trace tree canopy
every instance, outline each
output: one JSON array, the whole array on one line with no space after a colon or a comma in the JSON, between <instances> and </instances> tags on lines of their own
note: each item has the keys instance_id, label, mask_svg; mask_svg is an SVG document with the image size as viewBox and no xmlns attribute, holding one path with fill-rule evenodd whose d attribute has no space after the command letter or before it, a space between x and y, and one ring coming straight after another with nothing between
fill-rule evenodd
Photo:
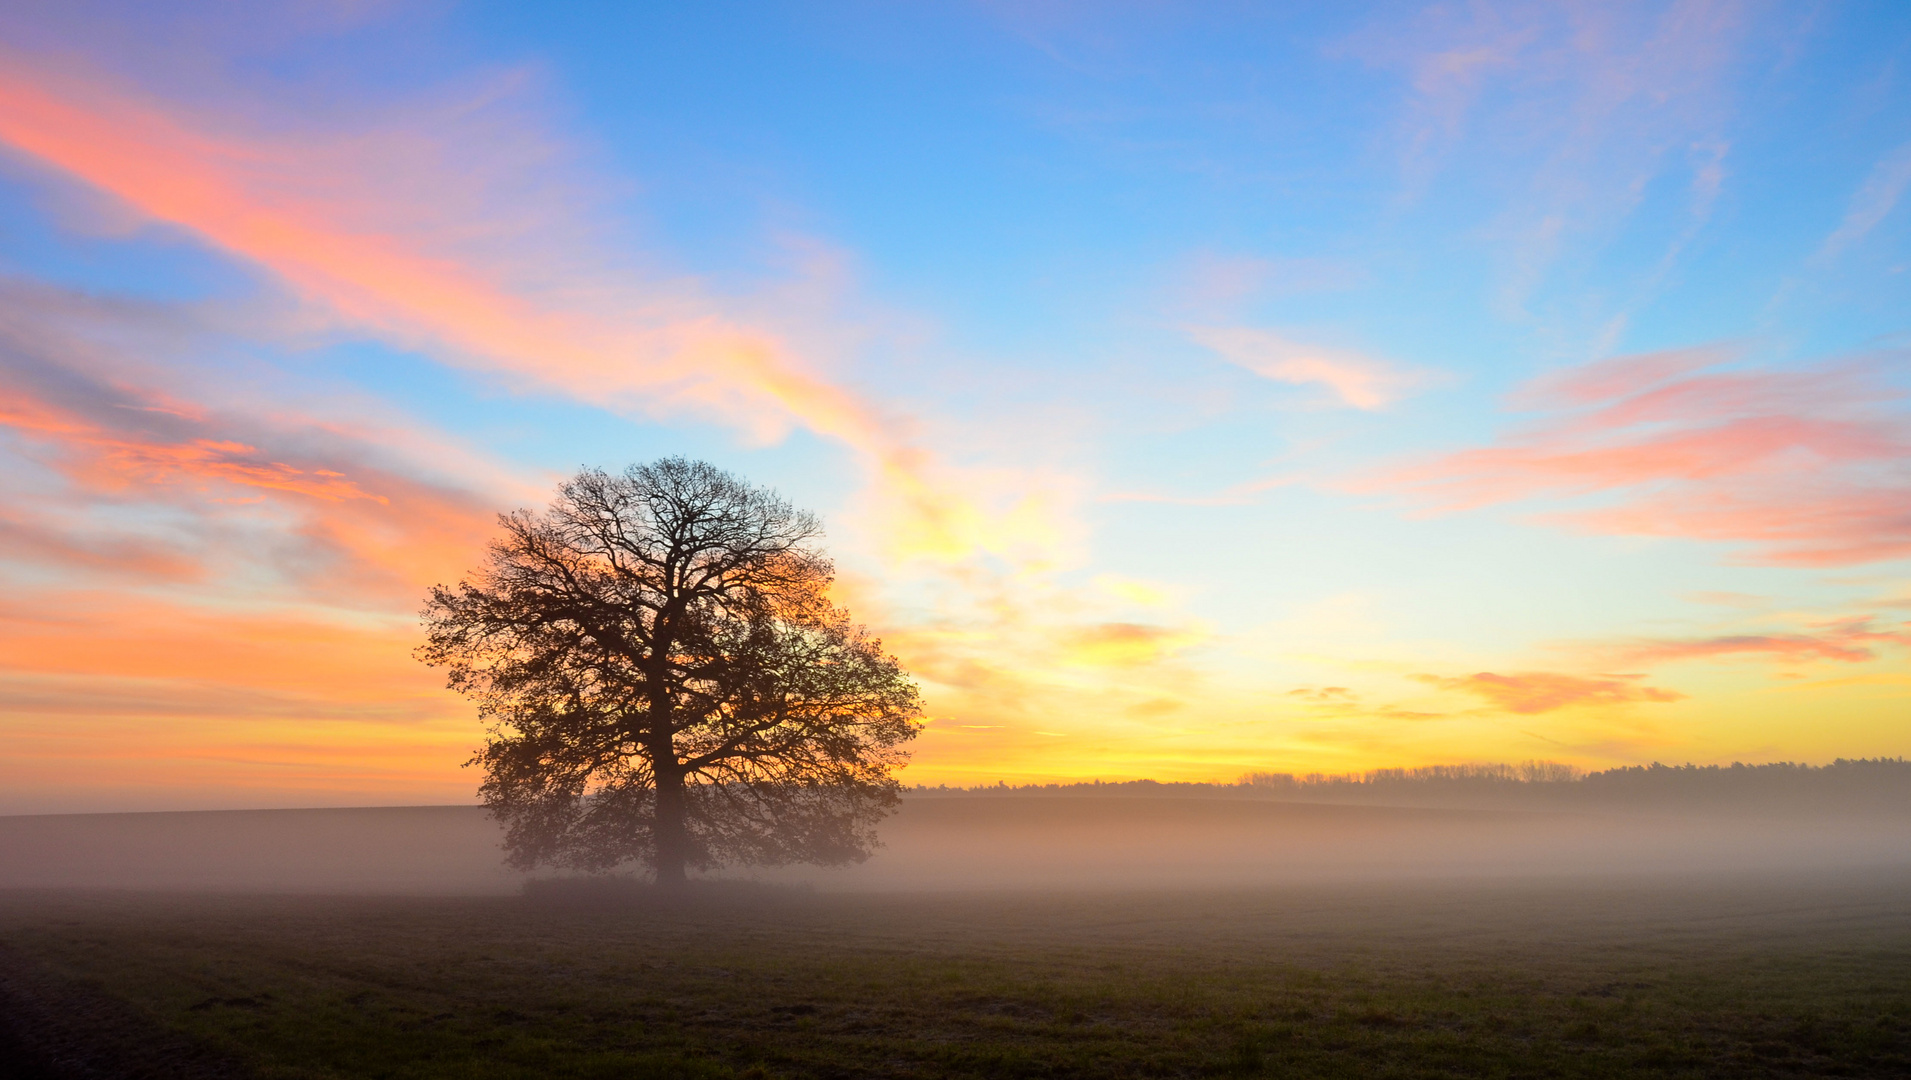
<instances>
[{"instance_id":1,"label":"tree canopy","mask_svg":"<svg viewBox=\"0 0 1911 1080\"><path fill-rule=\"evenodd\" d=\"M428 635L418 658L449 669L448 685L475 700L491 734L472 762L483 767L482 798L505 824L508 861L521 868L550 865L595 871L635 862L649 865L664 884L722 864L847 863L868 856L877 822L897 805L901 788L894 776L919 728L919 692L892 656L826 596L834 568L817 545L821 524L774 494L700 462L669 458L613 474L587 468L563 485L548 510L506 513L484 563L455 587L434 586L422 613Z\"/></svg>"}]
</instances>

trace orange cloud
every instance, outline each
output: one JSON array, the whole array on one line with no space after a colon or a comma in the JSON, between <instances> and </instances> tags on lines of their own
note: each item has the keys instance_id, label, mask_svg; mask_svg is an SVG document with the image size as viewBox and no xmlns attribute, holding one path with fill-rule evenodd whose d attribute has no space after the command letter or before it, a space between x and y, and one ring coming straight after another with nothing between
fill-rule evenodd
<instances>
[{"instance_id":1,"label":"orange cloud","mask_svg":"<svg viewBox=\"0 0 1911 1080\"><path fill-rule=\"evenodd\" d=\"M1592 705L1614 706L1635 703L1668 703L1681 700L1686 696L1677 692L1637 684L1638 676L1607 676L1591 678L1552 672L1533 672L1502 675L1490 672L1455 678L1416 674L1415 679L1444 690L1466 693L1481 698L1498 710L1523 715L1539 714L1572 707Z\"/></svg>"},{"instance_id":2,"label":"orange cloud","mask_svg":"<svg viewBox=\"0 0 1911 1080\"><path fill-rule=\"evenodd\" d=\"M1287 691L1287 696L1294 697L1314 704L1350 704L1356 701L1358 697L1350 688L1339 686L1326 686L1324 687L1302 687Z\"/></svg>"},{"instance_id":3,"label":"orange cloud","mask_svg":"<svg viewBox=\"0 0 1911 1080\"><path fill-rule=\"evenodd\" d=\"M1198 641L1201 636L1187 630L1129 622L1108 622L1067 631L1063 655L1068 662L1096 666L1127 666L1157 662Z\"/></svg>"},{"instance_id":4,"label":"orange cloud","mask_svg":"<svg viewBox=\"0 0 1911 1080\"><path fill-rule=\"evenodd\" d=\"M1519 404L1553 410L1542 421L1491 446L1459 452L1373 478L1361 486L1406 494L1436 509L1450 510L1525 499L1610 494L1618 501L1595 509L1555 513L1547 519L1595 532L1749 542L1756 562L1804 566L1850 565L1911 555L1911 445L1900 391L1886 379L1883 363L1863 360L1805 370L1707 371L1723 354L1710 349L1609 360L1537 381L1514 395Z\"/></svg>"}]
</instances>

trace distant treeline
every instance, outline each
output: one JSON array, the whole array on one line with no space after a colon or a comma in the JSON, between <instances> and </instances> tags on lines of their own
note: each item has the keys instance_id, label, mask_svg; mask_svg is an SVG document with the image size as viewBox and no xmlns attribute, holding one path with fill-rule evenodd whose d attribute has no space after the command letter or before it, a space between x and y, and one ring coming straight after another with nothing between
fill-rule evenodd
<instances>
[{"instance_id":1,"label":"distant treeline","mask_svg":"<svg viewBox=\"0 0 1911 1080\"><path fill-rule=\"evenodd\" d=\"M1548 761L1448 765L1380 769L1348 774L1249 772L1234 784L1138 781L914 788L920 794L963 795L1097 795L1253 798L1314 802L1440 806L1560 808L1721 808L1830 811L1911 810L1911 762L1902 758L1839 759L1828 765L1789 763L1670 766L1658 763L1590 772L1571 765Z\"/></svg>"}]
</instances>

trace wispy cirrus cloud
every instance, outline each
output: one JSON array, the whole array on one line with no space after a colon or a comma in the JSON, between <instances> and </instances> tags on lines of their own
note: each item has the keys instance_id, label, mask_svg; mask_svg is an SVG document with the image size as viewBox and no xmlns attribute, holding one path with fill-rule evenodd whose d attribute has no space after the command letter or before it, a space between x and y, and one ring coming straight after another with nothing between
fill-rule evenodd
<instances>
[{"instance_id":1,"label":"wispy cirrus cloud","mask_svg":"<svg viewBox=\"0 0 1911 1080\"><path fill-rule=\"evenodd\" d=\"M1235 364L1271 380L1299 386L1317 385L1325 388L1346 407L1375 411L1390 404L1427 381L1425 375L1350 349L1302 343L1267 330L1245 327L1190 327L1187 332L1192 339Z\"/></svg>"},{"instance_id":2,"label":"wispy cirrus cloud","mask_svg":"<svg viewBox=\"0 0 1911 1080\"><path fill-rule=\"evenodd\" d=\"M1811 261L1816 264L1828 263L1869 234L1894 210L1911 182L1911 143L1897 148L1874 167L1852 197L1844 218L1813 255Z\"/></svg>"},{"instance_id":3,"label":"wispy cirrus cloud","mask_svg":"<svg viewBox=\"0 0 1911 1080\"><path fill-rule=\"evenodd\" d=\"M1174 285L1168 290L1167 299L1173 307L1208 321L1223 322L1244 303L1254 299L1347 290L1367 281L1360 267L1345 261L1320 257L1224 255L1208 249L1194 253L1177 268Z\"/></svg>"},{"instance_id":4,"label":"wispy cirrus cloud","mask_svg":"<svg viewBox=\"0 0 1911 1080\"><path fill-rule=\"evenodd\" d=\"M1891 355L1879 355L1792 369L1729 367L1730 350L1701 349L1614 358L1538 380L1512 395L1514 403L1542 414L1489 446L1461 451L1369 478L1362 487L1401 493L1435 510L1454 510L1529 499L1604 496L1602 506L1552 512L1544 519L1591 532L1676 537L1748 544L1752 561L1780 565L1838 567L1911 555L1911 440Z\"/></svg>"},{"instance_id":5,"label":"wispy cirrus cloud","mask_svg":"<svg viewBox=\"0 0 1911 1080\"><path fill-rule=\"evenodd\" d=\"M1456 184L1492 191L1493 219L1478 226L1501 268L1496 300L1502 311L1523 321L1566 319L1571 338L1615 340L1637 308L1657 297L1678 261L1706 226L1726 174L1724 163L1736 101L1735 75L1754 66L1762 43L1751 33L1756 9L1735 0L1622 0L1593 4L1485 0L1476 3L1420 5L1411 15L1378 17L1339 46L1346 54L1400 74L1403 82L1395 142L1402 170L1401 204L1431 203ZM1674 190L1684 206L1670 212L1684 222L1639 264L1603 311L1577 288L1570 304L1552 305L1548 285L1584 267L1577 255L1590 246L1603 247L1644 204ZM1663 182L1670 175L1684 178L1676 187Z\"/></svg>"},{"instance_id":6,"label":"wispy cirrus cloud","mask_svg":"<svg viewBox=\"0 0 1911 1080\"><path fill-rule=\"evenodd\" d=\"M1592 677L1553 672L1527 672L1507 674L1483 672L1453 678L1428 674L1411 676L1415 679L1442 690L1467 694L1482 699L1496 710L1522 715L1535 715L1574 707L1593 706L1617 706L1644 703L1664 704L1684 700L1685 694L1643 684L1639 675L1605 675Z\"/></svg>"}]
</instances>

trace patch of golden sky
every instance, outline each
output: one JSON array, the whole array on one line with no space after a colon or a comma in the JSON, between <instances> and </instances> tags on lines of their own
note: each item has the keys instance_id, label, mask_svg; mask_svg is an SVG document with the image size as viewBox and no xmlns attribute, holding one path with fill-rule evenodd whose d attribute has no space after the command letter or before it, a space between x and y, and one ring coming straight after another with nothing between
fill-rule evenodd
<instances>
[{"instance_id":1,"label":"patch of golden sky","mask_svg":"<svg viewBox=\"0 0 1911 1080\"><path fill-rule=\"evenodd\" d=\"M325 619L309 609L278 612L195 607L104 590L84 592L42 590L15 596L0 609L0 694L7 706L9 751L0 770L0 810L52 805L159 805L213 801L273 805L293 797L316 802L461 801L469 795L456 769L472 745L470 711L408 657L416 635L408 619Z\"/></svg>"}]
</instances>

